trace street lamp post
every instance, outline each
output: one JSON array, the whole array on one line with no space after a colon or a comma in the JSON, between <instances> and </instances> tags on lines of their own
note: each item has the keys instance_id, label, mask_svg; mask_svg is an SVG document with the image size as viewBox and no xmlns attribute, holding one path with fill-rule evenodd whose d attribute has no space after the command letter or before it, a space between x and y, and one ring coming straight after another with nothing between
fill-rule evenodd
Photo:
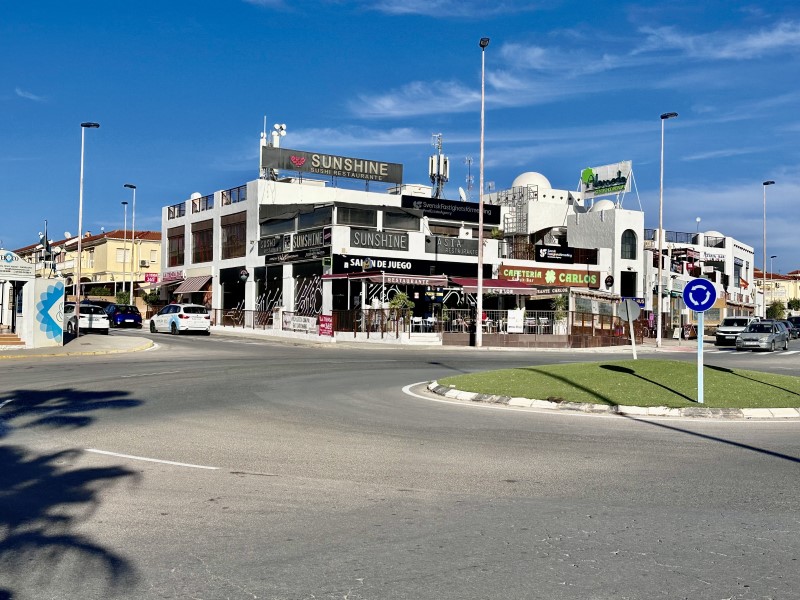
<instances>
[{"instance_id":1,"label":"street lamp post","mask_svg":"<svg viewBox=\"0 0 800 600\"><path fill-rule=\"evenodd\" d=\"M132 190L132 231L131 274L131 278L129 298L129 302L133 304L134 280L134 270L136 262L136 255L135 250L136 246L135 239L135 217L136 195L136 185L128 183L125 183L124 187Z\"/></svg>"},{"instance_id":2,"label":"street lamp post","mask_svg":"<svg viewBox=\"0 0 800 600\"><path fill-rule=\"evenodd\" d=\"M99 123L93 122L83 122L81 125L81 148L80 171L79 200L78 231L77 256L77 263L75 289L76 304L75 307L76 329L76 337L80 337L80 312L81 290L81 270L82 248L82 224L83 202L84 172L85 129L89 128L99 128Z\"/></svg>"},{"instance_id":3,"label":"street lamp post","mask_svg":"<svg viewBox=\"0 0 800 600\"><path fill-rule=\"evenodd\" d=\"M125 290L126 283L127 261L127 209L128 201L122 201L121 203L124 208L123 252L123 266L122 289L123 293Z\"/></svg>"},{"instance_id":4,"label":"street lamp post","mask_svg":"<svg viewBox=\"0 0 800 600\"><path fill-rule=\"evenodd\" d=\"M770 185L774 185L776 181L768 180L763 182L762 186L763 190L763 270L762 275L763 307L763 316L766 317L766 260L767 256L766 237L766 187Z\"/></svg>"},{"instance_id":5,"label":"street lamp post","mask_svg":"<svg viewBox=\"0 0 800 600\"><path fill-rule=\"evenodd\" d=\"M774 274L773 259L777 257L777 255L770 255L770 280L771 284L770 288L771 292L770 297L770 303L774 302Z\"/></svg>"},{"instance_id":6,"label":"street lamp post","mask_svg":"<svg viewBox=\"0 0 800 600\"><path fill-rule=\"evenodd\" d=\"M660 165L660 184L659 207L659 230L658 235L659 239L658 252L658 269L657 292L657 317L656 346L660 348L662 345L662 297L663 239L664 235L663 224L663 190L664 168L664 124L667 119L677 117L679 113L673 112L661 114L661 142Z\"/></svg>"},{"instance_id":7,"label":"street lamp post","mask_svg":"<svg viewBox=\"0 0 800 600\"><path fill-rule=\"evenodd\" d=\"M479 181L478 260L477 293L475 342L477 347L482 347L483 307L483 267L484 257L483 240L484 234L483 230L484 214L484 139L485 117L485 49L489 44L490 38L484 37L478 42L481 49L481 115Z\"/></svg>"}]
</instances>

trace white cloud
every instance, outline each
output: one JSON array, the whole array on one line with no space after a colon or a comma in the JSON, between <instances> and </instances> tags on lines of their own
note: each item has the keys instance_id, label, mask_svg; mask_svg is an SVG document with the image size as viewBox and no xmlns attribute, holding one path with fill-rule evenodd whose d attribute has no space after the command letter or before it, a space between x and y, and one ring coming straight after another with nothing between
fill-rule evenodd
<instances>
[{"instance_id":1,"label":"white cloud","mask_svg":"<svg viewBox=\"0 0 800 600\"><path fill-rule=\"evenodd\" d=\"M350 102L350 109L357 116L363 118L408 117L424 114L456 113L472 109L480 97L478 90L468 88L458 82L426 82L416 81L407 84L399 89L376 95L360 94L356 101Z\"/></svg>"},{"instance_id":2,"label":"white cloud","mask_svg":"<svg viewBox=\"0 0 800 600\"><path fill-rule=\"evenodd\" d=\"M393 15L419 15L445 18L485 18L491 16L513 14L534 11L539 8L535 3L525 0L507 0L489 4L481 0L380 0L361 3L365 8Z\"/></svg>"},{"instance_id":3,"label":"white cloud","mask_svg":"<svg viewBox=\"0 0 800 600\"><path fill-rule=\"evenodd\" d=\"M681 157L681 161L693 161L715 159L759 153L764 149L751 147L752 148L731 148L713 151L702 152L686 156Z\"/></svg>"},{"instance_id":4,"label":"white cloud","mask_svg":"<svg viewBox=\"0 0 800 600\"><path fill-rule=\"evenodd\" d=\"M37 102L42 102L46 99L42 96L39 96L18 87L15 88L15 92L18 97Z\"/></svg>"}]
</instances>

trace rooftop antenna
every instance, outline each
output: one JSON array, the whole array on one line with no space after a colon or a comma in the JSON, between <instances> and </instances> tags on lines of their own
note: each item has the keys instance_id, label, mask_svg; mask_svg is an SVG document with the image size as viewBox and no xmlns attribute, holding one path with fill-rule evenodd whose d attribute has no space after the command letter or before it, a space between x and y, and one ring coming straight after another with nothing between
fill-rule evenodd
<instances>
[{"instance_id":1,"label":"rooftop antenna","mask_svg":"<svg viewBox=\"0 0 800 600\"><path fill-rule=\"evenodd\" d=\"M436 154L429 158L429 173L430 179L434 187L432 197L438 199L442 198L444 185L449 179L449 161L447 157L442 154L442 133L432 135L432 144L436 149Z\"/></svg>"},{"instance_id":2,"label":"rooftop antenna","mask_svg":"<svg viewBox=\"0 0 800 600\"><path fill-rule=\"evenodd\" d=\"M470 200L471 196L471 191L473 188L474 182L474 178L471 174L471 166L474 159L470 156L466 156L464 162L468 168L468 173L466 179L466 185L467 183L466 192L467 200Z\"/></svg>"},{"instance_id":3,"label":"rooftop antenna","mask_svg":"<svg viewBox=\"0 0 800 600\"><path fill-rule=\"evenodd\" d=\"M466 202L467 200L466 194L464 189L460 186L458 189L459 194L459 198L461 202Z\"/></svg>"}]
</instances>

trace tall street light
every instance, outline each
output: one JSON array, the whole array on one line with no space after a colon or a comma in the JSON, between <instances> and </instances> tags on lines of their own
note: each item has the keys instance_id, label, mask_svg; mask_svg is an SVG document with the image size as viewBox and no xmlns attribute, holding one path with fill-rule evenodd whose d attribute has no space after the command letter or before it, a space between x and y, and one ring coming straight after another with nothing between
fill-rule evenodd
<instances>
[{"instance_id":1,"label":"tall street light","mask_svg":"<svg viewBox=\"0 0 800 600\"><path fill-rule=\"evenodd\" d=\"M483 259L484 250L483 246L484 196L484 138L485 116L485 49L491 40L487 37L482 37L479 42L481 50L481 121L480 144L479 185L478 260L476 323L476 347L482 347L483 307Z\"/></svg>"},{"instance_id":2,"label":"tall street light","mask_svg":"<svg viewBox=\"0 0 800 600\"><path fill-rule=\"evenodd\" d=\"M664 169L664 124L667 119L677 117L679 113L673 112L670 112L661 114L661 147L660 170L659 222L658 269L657 292L657 321L656 344L659 349L662 345L662 286L663 238L664 237L663 224L663 191Z\"/></svg>"},{"instance_id":3,"label":"tall street light","mask_svg":"<svg viewBox=\"0 0 800 600\"><path fill-rule=\"evenodd\" d=\"M127 260L127 209L128 201L122 201L121 203L124 208L124 217L123 250L123 268L122 289L123 293L125 290L126 282Z\"/></svg>"},{"instance_id":4,"label":"tall street light","mask_svg":"<svg viewBox=\"0 0 800 600\"><path fill-rule=\"evenodd\" d=\"M88 128L100 128L99 123L93 122L83 122L81 125L81 148L80 171L79 202L78 231L77 258L76 281L75 286L76 304L75 308L76 326L76 337L80 337L80 312L81 290L81 270L82 248L82 224L83 202L84 172L84 162L85 130Z\"/></svg>"},{"instance_id":5,"label":"tall street light","mask_svg":"<svg viewBox=\"0 0 800 600\"><path fill-rule=\"evenodd\" d=\"M773 259L777 257L777 255L770 255L770 280L771 284L770 289L771 289L770 300L772 303L774 300L774 274Z\"/></svg>"},{"instance_id":6,"label":"tall street light","mask_svg":"<svg viewBox=\"0 0 800 600\"><path fill-rule=\"evenodd\" d=\"M135 241L135 217L136 195L136 185L127 182L124 187L132 190L132 234L131 271L131 278L129 299L129 303L133 303L134 281L134 269L136 262L135 250L136 246Z\"/></svg>"},{"instance_id":7,"label":"tall street light","mask_svg":"<svg viewBox=\"0 0 800 600\"><path fill-rule=\"evenodd\" d=\"M767 256L766 237L766 190L767 186L776 184L774 180L768 180L763 182L762 186L763 190L763 259L762 280L763 302L763 316L766 317L766 260Z\"/></svg>"}]
</instances>

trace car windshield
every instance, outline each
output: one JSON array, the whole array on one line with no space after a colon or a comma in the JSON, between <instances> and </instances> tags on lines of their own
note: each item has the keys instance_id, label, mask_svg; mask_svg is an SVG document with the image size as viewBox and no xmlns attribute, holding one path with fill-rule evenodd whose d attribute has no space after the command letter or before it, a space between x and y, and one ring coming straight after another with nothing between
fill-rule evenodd
<instances>
[{"instance_id":1,"label":"car windshield","mask_svg":"<svg viewBox=\"0 0 800 600\"><path fill-rule=\"evenodd\" d=\"M186 314L207 314L207 308L200 306L185 306L182 311Z\"/></svg>"},{"instance_id":2,"label":"car windshield","mask_svg":"<svg viewBox=\"0 0 800 600\"><path fill-rule=\"evenodd\" d=\"M98 314L103 315L105 313L101 307L92 305L82 305L80 311L81 314Z\"/></svg>"},{"instance_id":3,"label":"car windshield","mask_svg":"<svg viewBox=\"0 0 800 600\"><path fill-rule=\"evenodd\" d=\"M725 318L722 323L722 327L746 327L748 323L748 318Z\"/></svg>"},{"instance_id":4,"label":"car windshield","mask_svg":"<svg viewBox=\"0 0 800 600\"><path fill-rule=\"evenodd\" d=\"M772 327L770 324L758 323L754 323L748 327L747 331L753 333L772 333Z\"/></svg>"}]
</instances>

